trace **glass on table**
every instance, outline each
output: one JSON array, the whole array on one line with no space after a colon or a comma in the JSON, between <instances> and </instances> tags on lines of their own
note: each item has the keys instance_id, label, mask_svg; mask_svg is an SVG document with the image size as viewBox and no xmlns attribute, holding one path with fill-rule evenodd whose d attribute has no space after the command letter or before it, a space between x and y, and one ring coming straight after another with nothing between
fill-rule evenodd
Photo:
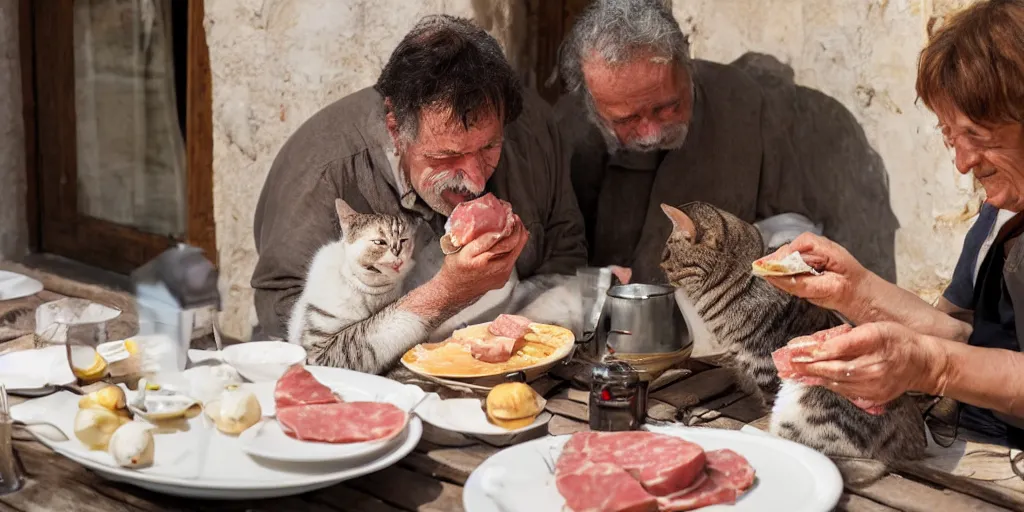
<instances>
[{"instance_id":1,"label":"glass on table","mask_svg":"<svg viewBox=\"0 0 1024 512\"><path fill-rule=\"evenodd\" d=\"M68 365L81 386L98 381L107 375L108 365L97 349L99 345L108 341L107 330L108 324L120 315L120 310L83 299L75 298L66 298L40 305L36 312L36 325L35 340L37 348L58 345L64 345Z\"/></svg>"}]
</instances>

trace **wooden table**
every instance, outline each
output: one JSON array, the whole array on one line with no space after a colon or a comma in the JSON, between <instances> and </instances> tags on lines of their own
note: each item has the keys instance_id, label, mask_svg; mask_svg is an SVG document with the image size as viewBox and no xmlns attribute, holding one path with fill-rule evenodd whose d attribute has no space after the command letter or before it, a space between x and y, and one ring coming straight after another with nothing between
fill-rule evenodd
<instances>
[{"instance_id":1,"label":"wooden table","mask_svg":"<svg viewBox=\"0 0 1024 512\"><path fill-rule=\"evenodd\" d=\"M319 491L288 498L245 501L220 501L192 500L160 495L128 485L106 481L79 465L56 454L35 441L17 441L15 445L28 471L27 485L20 492L0 497L0 511L72 510L79 511L188 510L300 510L357 512L424 511L454 512L462 510L462 488L472 470L500 449L479 443L458 447L446 447L430 441L430 427L415 451L390 468ZM908 465L861 490L848 487L837 510L876 512L899 510L919 512L1024 510L1024 494L994 485L938 472L919 465ZM747 424L764 429L768 423L755 398L737 390L728 371L692 362L688 367L661 380L650 396L650 415L658 420L680 419L684 424L737 430ZM587 393L573 387L572 377L579 368L563 366L532 384L548 398L547 409L555 415L548 426L550 435L561 435L587 429Z\"/></svg>"}]
</instances>

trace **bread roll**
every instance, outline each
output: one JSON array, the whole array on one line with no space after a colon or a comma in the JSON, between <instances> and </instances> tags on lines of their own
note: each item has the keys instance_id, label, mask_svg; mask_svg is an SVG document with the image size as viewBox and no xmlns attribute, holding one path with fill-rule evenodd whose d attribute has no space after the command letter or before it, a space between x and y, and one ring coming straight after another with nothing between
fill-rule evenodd
<instances>
[{"instance_id":1,"label":"bread roll","mask_svg":"<svg viewBox=\"0 0 1024 512\"><path fill-rule=\"evenodd\" d=\"M494 424L507 430L513 430L529 426L543 410L544 400L529 385L517 382L500 384L494 387L489 393L486 400L486 414L489 421Z\"/></svg>"}]
</instances>

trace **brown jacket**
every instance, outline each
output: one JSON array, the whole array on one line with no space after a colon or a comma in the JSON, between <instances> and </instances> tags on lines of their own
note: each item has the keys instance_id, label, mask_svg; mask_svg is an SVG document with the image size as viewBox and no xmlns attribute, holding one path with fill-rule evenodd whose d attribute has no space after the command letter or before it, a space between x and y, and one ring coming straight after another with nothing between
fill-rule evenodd
<instances>
[{"instance_id":1,"label":"brown jacket","mask_svg":"<svg viewBox=\"0 0 1024 512\"><path fill-rule=\"evenodd\" d=\"M697 200L711 203L751 222L781 213L794 212L813 218L805 208L803 194L799 187L783 183L783 172L795 165L789 139L774 126L775 114L764 100L762 91L755 81L737 68L704 61L696 61L695 108L684 147L659 155L610 156L601 133L587 118L579 93L564 96L556 105L555 114L573 147L571 163L572 181L585 222L590 251L590 264L600 266L614 264L633 268L633 279L638 282L662 282L666 279L659 265L671 224L658 205L665 203L675 206Z\"/></svg>"},{"instance_id":2,"label":"brown jacket","mask_svg":"<svg viewBox=\"0 0 1024 512\"><path fill-rule=\"evenodd\" d=\"M600 265L612 263L634 267L639 280L657 280L662 276L656 265L670 225L657 209L659 201L674 204L695 200L709 201L751 222L788 212L801 214L823 227L824 235L846 247L864 266L893 283L896 278L894 239L899 225L889 202L888 173L880 156L875 152L854 115L836 99L793 82L792 69L769 55L748 53L728 65L696 60L697 105L685 146L652 162L627 158L610 159L600 133L588 122L579 98L567 96L558 103L555 115L569 135L566 140L573 144L572 179L585 220L591 264Z\"/></svg>"},{"instance_id":3,"label":"brown jacket","mask_svg":"<svg viewBox=\"0 0 1024 512\"><path fill-rule=\"evenodd\" d=\"M262 328L272 336L285 337L288 316L302 289L306 268L318 248L341 236L333 201L340 197L360 212L396 213L401 207L396 179L384 151L391 143L384 128L383 98L372 88L366 88L328 105L305 122L282 147L269 172L255 212L254 235L259 258L250 284L255 290L255 307ZM571 186L567 166L568 155L548 116L550 108L534 91L524 91L524 110L518 119L506 127L504 145L498 166L486 189L511 203L531 235L516 265L520 279L539 274L571 274L586 263L586 248L582 220ZM445 219L438 214L427 222L436 234L442 234ZM419 207L413 212L422 217Z\"/></svg>"}]
</instances>

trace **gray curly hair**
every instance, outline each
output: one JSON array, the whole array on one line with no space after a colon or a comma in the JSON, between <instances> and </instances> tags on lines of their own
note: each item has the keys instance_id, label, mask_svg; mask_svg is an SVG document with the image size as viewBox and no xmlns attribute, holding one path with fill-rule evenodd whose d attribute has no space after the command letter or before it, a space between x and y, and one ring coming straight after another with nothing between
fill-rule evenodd
<instances>
[{"instance_id":1,"label":"gray curly hair","mask_svg":"<svg viewBox=\"0 0 1024 512\"><path fill-rule=\"evenodd\" d=\"M693 68L689 53L689 41L682 32L670 9L670 0L596 0L581 13L560 49L559 73L564 81L567 91L573 92L586 87L582 69L584 60L594 54L611 63L628 61L641 52L682 65L692 74Z\"/></svg>"}]
</instances>

